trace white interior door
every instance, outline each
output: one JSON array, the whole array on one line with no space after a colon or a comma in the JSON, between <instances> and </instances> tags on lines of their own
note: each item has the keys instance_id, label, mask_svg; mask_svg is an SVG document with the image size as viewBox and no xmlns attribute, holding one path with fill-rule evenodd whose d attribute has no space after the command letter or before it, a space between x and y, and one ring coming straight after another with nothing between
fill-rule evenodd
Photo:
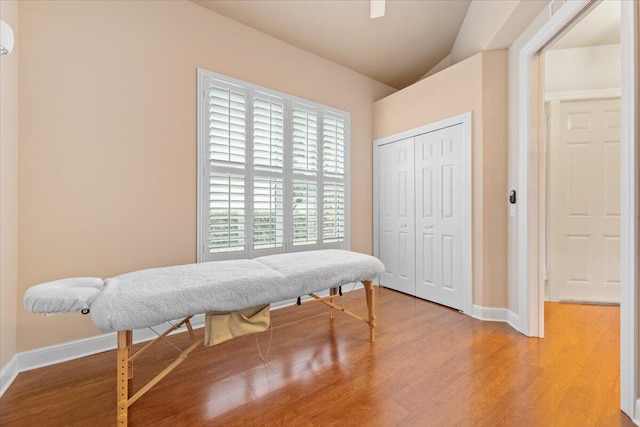
<instances>
[{"instance_id":1,"label":"white interior door","mask_svg":"<svg viewBox=\"0 0 640 427\"><path fill-rule=\"evenodd\" d=\"M415 295L415 236L414 199L414 138L408 138L403 140L381 146L378 150L378 198L380 253L380 260L384 263L386 270L380 278L380 285Z\"/></svg>"},{"instance_id":2,"label":"white interior door","mask_svg":"<svg viewBox=\"0 0 640 427\"><path fill-rule=\"evenodd\" d=\"M460 310L463 310L463 272L465 233L464 205L466 194L464 182L464 164L465 156L462 124L456 125L417 136L415 147L416 152L415 169L416 197L416 275L417 279L416 296Z\"/></svg>"},{"instance_id":3,"label":"white interior door","mask_svg":"<svg viewBox=\"0 0 640 427\"><path fill-rule=\"evenodd\" d=\"M620 303L620 163L621 120L619 99L596 100L566 101L552 103L550 108L552 127L549 149L549 245L548 249L549 273L549 295L552 300L609 303Z\"/></svg>"}]
</instances>

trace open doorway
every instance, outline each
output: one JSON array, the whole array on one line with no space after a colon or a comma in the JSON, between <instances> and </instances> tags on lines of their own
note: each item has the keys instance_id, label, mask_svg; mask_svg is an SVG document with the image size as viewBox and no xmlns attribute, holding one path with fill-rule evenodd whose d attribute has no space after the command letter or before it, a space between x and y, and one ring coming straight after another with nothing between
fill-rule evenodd
<instances>
[{"instance_id":1,"label":"open doorway","mask_svg":"<svg viewBox=\"0 0 640 427\"><path fill-rule=\"evenodd\" d=\"M584 383L595 384L588 392L594 402L609 402L612 408L619 403L620 381L619 372L620 301L621 127L621 94L620 1L610 0L599 3L569 29L543 48L541 55L542 104L544 109L542 119L539 200L540 204L540 283L544 297L544 337L571 350L571 361L585 373L594 372L593 377ZM569 409L584 397L574 390L568 392L563 401L563 408ZM560 376L558 383L571 381L566 377ZM557 355L553 361L561 362L564 355Z\"/></svg>"},{"instance_id":2,"label":"open doorway","mask_svg":"<svg viewBox=\"0 0 640 427\"><path fill-rule=\"evenodd\" d=\"M552 2L546 16L541 15L538 23L510 47L511 64L510 83L514 88L513 111L510 118L515 139L512 145L514 162L510 163L511 181L519 193L516 217L510 223L510 246L516 248L510 262L510 306L512 322L524 334L535 337L544 336L544 287L541 282L544 253L541 243L546 229L544 223L545 214L540 189L544 184L544 172L541 165L544 159L542 146L544 101L540 78L543 48L599 5L599 1L577 0L569 2ZM639 201L638 182L638 52L638 2L621 1L621 96L620 207L620 408L633 419L640 419L639 374L638 315L639 311L638 260Z\"/></svg>"},{"instance_id":3,"label":"open doorway","mask_svg":"<svg viewBox=\"0 0 640 427\"><path fill-rule=\"evenodd\" d=\"M544 113L545 117L543 171L545 181L540 199L545 214L541 221L545 230L540 243L543 248L541 283L544 287L544 301L569 303L620 304L620 165L621 121L620 101L621 85L620 26L620 1L610 0L599 4L579 22L543 50Z\"/></svg>"}]
</instances>

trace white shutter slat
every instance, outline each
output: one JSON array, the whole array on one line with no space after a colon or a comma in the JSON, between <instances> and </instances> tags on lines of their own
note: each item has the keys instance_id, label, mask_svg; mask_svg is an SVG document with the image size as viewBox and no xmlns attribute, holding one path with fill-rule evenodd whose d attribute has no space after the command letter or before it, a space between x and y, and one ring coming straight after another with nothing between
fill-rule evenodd
<instances>
[{"instance_id":1,"label":"white shutter slat","mask_svg":"<svg viewBox=\"0 0 640 427\"><path fill-rule=\"evenodd\" d=\"M313 110L300 105L293 105L292 112L292 141L293 161L292 168L295 173L301 173L314 176L317 172L318 158L317 154L318 146L318 118L317 113Z\"/></svg>"},{"instance_id":2,"label":"white shutter slat","mask_svg":"<svg viewBox=\"0 0 640 427\"><path fill-rule=\"evenodd\" d=\"M343 178L345 169L345 124L344 119L325 114L323 122L323 171L326 176L338 178Z\"/></svg>"},{"instance_id":3,"label":"white shutter slat","mask_svg":"<svg viewBox=\"0 0 640 427\"><path fill-rule=\"evenodd\" d=\"M254 165L257 170L274 171L282 172L284 164L284 105L283 100L273 97L262 96L259 94L253 99L253 129L254 139L253 143L254 157Z\"/></svg>"},{"instance_id":4,"label":"white shutter slat","mask_svg":"<svg viewBox=\"0 0 640 427\"><path fill-rule=\"evenodd\" d=\"M293 204L292 208L293 216L293 246L317 243L318 226L317 209L317 186L316 182L310 181L293 180Z\"/></svg>"},{"instance_id":5,"label":"white shutter slat","mask_svg":"<svg viewBox=\"0 0 640 427\"><path fill-rule=\"evenodd\" d=\"M245 249L245 209L244 205L245 193L244 176L239 175L217 174L213 173L210 177L209 192L209 235L208 240L210 253L241 251Z\"/></svg>"},{"instance_id":6,"label":"white shutter slat","mask_svg":"<svg viewBox=\"0 0 640 427\"><path fill-rule=\"evenodd\" d=\"M209 115L208 125L209 147L209 158L211 166L228 166L243 167L245 162L245 150L246 128L245 120L246 106L246 98L245 94L227 87L217 86L212 80L209 85L208 96Z\"/></svg>"},{"instance_id":7,"label":"white shutter slat","mask_svg":"<svg viewBox=\"0 0 640 427\"><path fill-rule=\"evenodd\" d=\"M284 242L284 231L283 180L278 178L272 178L256 177L254 180L254 193L253 198L254 202L253 213L253 245L254 249L265 249L282 247Z\"/></svg>"},{"instance_id":8,"label":"white shutter slat","mask_svg":"<svg viewBox=\"0 0 640 427\"><path fill-rule=\"evenodd\" d=\"M345 237L345 186L341 183L324 183L323 188L323 243L331 243L344 241Z\"/></svg>"}]
</instances>

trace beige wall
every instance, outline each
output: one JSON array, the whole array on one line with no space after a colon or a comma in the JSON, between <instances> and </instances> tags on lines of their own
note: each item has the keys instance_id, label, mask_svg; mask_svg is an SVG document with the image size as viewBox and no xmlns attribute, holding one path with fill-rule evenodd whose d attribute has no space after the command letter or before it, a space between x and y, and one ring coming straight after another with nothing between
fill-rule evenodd
<instances>
[{"instance_id":1,"label":"beige wall","mask_svg":"<svg viewBox=\"0 0 640 427\"><path fill-rule=\"evenodd\" d=\"M544 53L544 93L592 90L612 89L621 87L621 56L620 43L611 45L589 46L585 47L549 50Z\"/></svg>"},{"instance_id":2,"label":"beige wall","mask_svg":"<svg viewBox=\"0 0 640 427\"><path fill-rule=\"evenodd\" d=\"M506 123L507 105L507 52L503 50L479 53L385 98L374 104L374 139L391 135L468 111L472 112L473 122L472 165L473 288L473 302L484 307L507 307L506 260L506 223L507 131Z\"/></svg>"},{"instance_id":3,"label":"beige wall","mask_svg":"<svg viewBox=\"0 0 640 427\"><path fill-rule=\"evenodd\" d=\"M20 1L20 146L19 299L28 286L44 281L83 275L107 277L127 271L196 261L196 67L200 67L351 112L352 126L351 154L352 198L351 247L357 251L372 253L372 102L394 92L391 88L186 1L110 2L54 2ZM43 318L25 311L21 304L18 308L18 351L25 350L97 334L93 323L79 314Z\"/></svg>"},{"instance_id":4,"label":"beige wall","mask_svg":"<svg viewBox=\"0 0 640 427\"><path fill-rule=\"evenodd\" d=\"M508 220L508 130L507 126L508 106L508 86L507 81L508 59L507 50L484 51L483 70L483 138L482 142L483 174L483 237L483 290L482 305L486 307L499 307L506 308L508 303L507 262L507 229L506 224Z\"/></svg>"},{"instance_id":5,"label":"beige wall","mask_svg":"<svg viewBox=\"0 0 640 427\"><path fill-rule=\"evenodd\" d=\"M11 54L0 57L0 369L4 368L16 352L17 308L17 273L18 263L17 216L18 186L17 182L18 122L18 66L19 50L16 46ZM4 1L0 2L0 19L6 22L17 32L18 26L18 5L16 1Z\"/></svg>"}]
</instances>

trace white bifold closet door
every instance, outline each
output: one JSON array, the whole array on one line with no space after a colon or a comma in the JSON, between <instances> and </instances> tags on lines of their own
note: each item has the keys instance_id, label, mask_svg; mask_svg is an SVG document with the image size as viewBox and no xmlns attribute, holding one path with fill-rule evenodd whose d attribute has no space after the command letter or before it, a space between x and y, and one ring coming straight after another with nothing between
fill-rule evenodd
<instances>
[{"instance_id":1,"label":"white bifold closet door","mask_svg":"<svg viewBox=\"0 0 640 427\"><path fill-rule=\"evenodd\" d=\"M415 236L414 199L414 138L408 138L379 147L378 155L379 167L378 171L379 181L379 223L380 259L385 264L386 270L380 278L380 285L415 295Z\"/></svg>"},{"instance_id":2,"label":"white bifold closet door","mask_svg":"<svg viewBox=\"0 0 640 427\"><path fill-rule=\"evenodd\" d=\"M380 146L378 153L378 178L379 252L381 261L386 265L386 271L380 279L381 285L460 310L463 310L463 273L465 228L464 207L466 194L465 186L463 125L459 124Z\"/></svg>"},{"instance_id":3,"label":"white bifold closet door","mask_svg":"<svg viewBox=\"0 0 640 427\"><path fill-rule=\"evenodd\" d=\"M415 176L416 194L416 296L461 310L463 306L463 275L464 203L465 199L464 180L464 149L461 124L425 134L416 137Z\"/></svg>"}]
</instances>

